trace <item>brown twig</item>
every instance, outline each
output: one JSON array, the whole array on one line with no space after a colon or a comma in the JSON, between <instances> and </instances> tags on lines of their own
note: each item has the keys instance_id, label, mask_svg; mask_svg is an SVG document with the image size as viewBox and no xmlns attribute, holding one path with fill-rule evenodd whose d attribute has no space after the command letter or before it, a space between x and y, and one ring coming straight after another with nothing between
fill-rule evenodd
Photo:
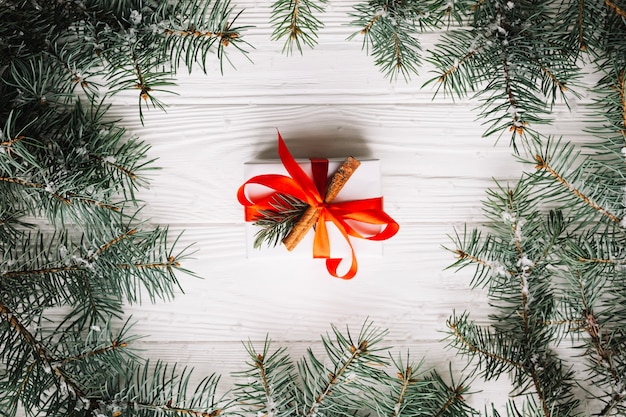
<instances>
[{"instance_id":1,"label":"brown twig","mask_svg":"<svg viewBox=\"0 0 626 417\"><path fill-rule=\"evenodd\" d=\"M211 31L201 31L193 29L183 30L165 29L164 33L167 35L176 35L186 37L186 36L201 37L212 38L216 38L220 39L220 43L225 47L229 45L231 40L239 38L239 33L235 31L230 31L229 29L230 25L228 23L224 31L219 31L215 32Z\"/></svg>"},{"instance_id":2,"label":"brown twig","mask_svg":"<svg viewBox=\"0 0 626 417\"><path fill-rule=\"evenodd\" d=\"M540 170L542 169L550 174L561 184L586 204L614 222L620 223L621 219L611 213L610 212L593 201L591 199L565 180L561 175L552 168L544 158L536 154L535 159L537 163L536 169Z\"/></svg>"},{"instance_id":3,"label":"brown twig","mask_svg":"<svg viewBox=\"0 0 626 417\"><path fill-rule=\"evenodd\" d=\"M4 182L9 183L20 185L27 188L33 188L41 190L45 190L46 186L42 184L26 181L18 178L10 177L0 177L0 181ZM62 201L67 204L70 204L71 202L68 198L64 197L59 194L54 192L49 193L55 198Z\"/></svg>"},{"instance_id":4,"label":"brown twig","mask_svg":"<svg viewBox=\"0 0 626 417\"><path fill-rule=\"evenodd\" d=\"M402 382L402 383L396 404L401 405L404 401L408 387L416 382L417 380L412 378L413 370L411 366L407 366L404 372L398 372L398 377ZM392 417L396 417L399 413L399 409L395 409L393 413Z\"/></svg>"},{"instance_id":5,"label":"brown twig","mask_svg":"<svg viewBox=\"0 0 626 417\"><path fill-rule=\"evenodd\" d=\"M64 359L60 361L54 361L59 362L64 365L72 361L84 359L85 358L102 354L122 348L125 348L129 345L125 342L121 342L117 340L113 340L111 345L107 346L70 357Z\"/></svg>"},{"instance_id":6,"label":"brown twig","mask_svg":"<svg viewBox=\"0 0 626 417\"><path fill-rule=\"evenodd\" d=\"M334 388L340 381L340 377L345 373L353 362L359 357L367 352L368 343L367 340L363 340L358 347L352 346L350 348L350 356L347 357L345 362L336 372L328 374L329 379L320 393L315 399L315 400L311 407L305 415L307 417L311 417L315 416L319 407L327 396L331 395Z\"/></svg>"},{"instance_id":7,"label":"brown twig","mask_svg":"<svg viewBox=\"0 0 626 417\"><path fill-rule=\"evenodd\" d=\"M455 253L459 258L460 259L465 260L482 265L482 266L491 268L492 264L487 261L474 256L460 249L455 249Z\"/></svg>"},{"instance_id":8,"label":"brown twig","mask_svg":"<svg viewBox=\"0 0 626 417\"><path fill-rule=\"evenodd\" d=\"M454 64L449 68L438 78L438 82L443 82L452 74L457 71L460 66L467 60L477 53L474 49L466 54L460 59L458 61L456 64Z\"/></svg>"},{"instance_id":9,"label":"brown twig","mask_svg":"<svg viewBox=\"0 0 626 417\"><path fill-rule=\"evenodd\" d=\"M446 412L452 405L456 401L463 401L463 398L461 394L463 388L460 384L458 387L448 387L451 395L434 416L439 417L445 414Z\"/></svg>"},{"instance_id":10,"label":"brown twig","mask_svg":"<svg viewBox=\"0 0 626 417\"><path fill-rule=\"evenodd\" d=\"M106 165L110 166L116 169L129 177L134 180L137 179L137 175L131 171L131 170L119 164L112 162L108 161L106 158L99 156L93 156L91 157L101 162Z\"/></svg>"},{"instance_id":11,"label":"brown twig","mask_svg":"<svg viewBox=\"0 0 626 417\"><path fill-rule=\"evenodd\" d=\"M290 37L295 40L300 33L300 30L297 25L298 13L299 15L300 0L293 0L293 12L291 18L290 33Z\"/></svg>"},{"instance_id":12,"label":"brown twig","mask_svg":"<svg viewBox=\"0 0 626 417\"><path fill-rule=\"evenodd\" d=\"M53 191L49 191L45 185L24 180L12 177L0 177L0 182L4 182L19 185L27 188L31 188L40 190L44 190L57 199L68 205L72 204L74 201L78 201L115 211L119 211L119 207L110 204L104 203L85 197L79 196L73 193L68 193L64 196Z\"/></svg>"},{"instance_id":13,"label":"brown twig","mask_svg":"<svg viewBox=\"0 0 626 417\"><path fill-rule=\"evenodd\" d=\"M361 31L361 34L366 35L376 22L381 16L381 14L380 13L376 13L374 16L368 23Z\"/></svg>"},{"instance_id":14,"label":"brown twig","mask_svg":"<svg viewBox=\"0 0 626 417\"><path fill-rule=\"evenodd\" d=\"M176 268L180 267L180 262L176 261L174 257L170 256L167 260L167 262L144 263L126 264L118 264L118 267L125 269L137 268L140 269L158 269L162 268L169 269L173 267Z\"/></svg>"},{"instance_id":15,"label":"brown twig","mask_svg":"<svg viewBox=\"0 0 626 417\"><path fill-rule=\"evenodd\" d=\"M20 135L18 136L10 139L6 141L1 142L0 145L3 146L10 147L14 144L24 139L25 137L24 135Z\"/></svg>"},{"instance_id":16,"label":"brown twig","mask_svg":"<svg viewBox=\"0 0 626 417\"><path fill-rule=\"evenodd\" d=\"M58 387L62 385L71 390L73 394L84 399L84 395L75 382L70 379L55 365L55 361L46 348L24 325L12 311L7 306L0 302L0 319L4 320L8 323L10 328L32 349L32 354L35 361L42 362L45 366L49 368L56 379L55 383Z\"/></svg>"},{"instance_id":17,"label":"brown twig","mask_svg":"<svg viewBox=\"0 0 626 417\"><path fill-rule=\"evenodd\" d=\"M110 241L101 246L90 258L91 259L95 256L99 255L107 250L124 239L125 239L135 234L137 231L136 229L132 229L127 232L123 233L122 235L118 236Z\"/></svg>"},{"instance_id":18,"label":"brown twig","mask_svg":"<svg viewBox=\"0 0 626 417\"><path fill-rule=\"evenodd\" d=\"M478 353L500 362L502 362L517 368L523 368L523 365L517 362L512 361L502 356L497 355L493 353L477 347L465 338L460 332L457 327L455 323L449 323L448 326L453 332L454 334L461 343L463 345L472 353Z\"/></svg>"},{"instance_id":19,"label":"brown twig","mask_svg":"<svg viewBox=\"0 0 626 417\"><path fill-rule=\"evenodd\" d=\"M621 9L621 8L611 1L609 0L605 0L605 3L608 8L612 10L619 16L623 18L626 18L626 11Z\"/></svg>"},{"instance_id":20,"label":"brown twig","mask_svg":"<svg viewBox=\"0 0 626 417\"><path fill-rule=\"evenodd\" d=\"M584 0L579 0L578 15L578 25L577 25L580 48L582 51L586 51L587 47L584 40L584 31L583 27L584 11L583 6L584 8Z\"/></svg>"}]
</instances>

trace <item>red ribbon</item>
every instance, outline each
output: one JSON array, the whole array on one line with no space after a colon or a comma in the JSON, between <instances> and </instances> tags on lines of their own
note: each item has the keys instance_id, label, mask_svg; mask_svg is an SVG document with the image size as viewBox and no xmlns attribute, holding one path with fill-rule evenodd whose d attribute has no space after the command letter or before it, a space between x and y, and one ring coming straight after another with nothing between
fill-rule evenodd
<instances>
[{"instance_id":1,"label":"red ribbon","mask_svg":"<svg viewBox=\"0 0 626 417\"><path fill-rule=\"evenodd\" d=\"M332 276L344 279L352 279L357 273L357 260L349 236L365 239L378 241L388 239L398 232L399 226L392 218L383 211L383 198L379 197L353 201L324 203L325 189L327 180L328 160L312 159L313 180L311 180L289 152L279 132L278 137L278 148L280 159L290 176L271 174L255 176L246 181L239 189L237 195L239 202L245 207L245 221L255 221L259 216L259 210L273 210L272 203L276 194L290 195L305 202L311 206L320 208L320 214L316 223L313 250L313 258L325 258L327 269ZM352 259L350 268L346 274L339 276L337 270L342 258L330 258L330 245L326 223L328 221L332 222L342 234L351 249ZM249 200L245 193L245 187L250 184L259 184L274 190L270 195L262 197L254 201ZM371 236L363 236L359 233L347 222L349 220L374 225L386 225L381 231Z\"/></svg>"}]
</instances>

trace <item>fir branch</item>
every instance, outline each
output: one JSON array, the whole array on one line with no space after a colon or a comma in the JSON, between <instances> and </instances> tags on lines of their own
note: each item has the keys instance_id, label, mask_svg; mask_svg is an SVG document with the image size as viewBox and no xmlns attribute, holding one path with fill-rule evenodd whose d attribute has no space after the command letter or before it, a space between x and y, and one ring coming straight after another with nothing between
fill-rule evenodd
<instances>
[{"instance_id":1,"label":"fir branch","mask_svg":"<svg viewBox=\"0 0 626 417\"><path fill-rule=\"evenodd\" d=\"M286 237L309 206L308 204L294 197L288 195L277 193L272 199L270 203L274 210L259 210L258 217L254 219L253 225L260 227L255 235L254 248L259 249L265 242L270 246L275 246L281 242Z\"/></svg>"},{"instance_id":2,"label":"fir branch","mask_svg":"<svg viewBox=\"0 0 626 417\"><path fill-rule=\"evenodd\" d=\"M505 55L502 59L502 67L504 83L504 88L506 95L506 99L508 103L509 108L513 109L517 109L519 104L513 91L510 67L510 63ZM516 111L513 115L513 119L510 125L509 130L515 134L522 136L524 132L524 128L527 124L519 119L519 115Z\"/></svg>"},{"instance_id":3,"label":"fir branch","mask_svg":"<svg viewBox=\"0 0 626 417\"><path fill-rule=\"evenodd\" d=\"M40 195L48 195L61 202L66 206L75 205L75 203L84 203L88 205L101 208L115 212L120 212L120 207L116 205L97 201L91 198L79 195L69 192L64 195L54 190L54 188L52 184L46 185L28 181L19 178L5 177L0 176L0 182L17 185L29 189L38 190Z\"/></svg>"},{"instance_id":4,"label":"fir branch","mask_svg":"<svg viewBox=\"0 0 626 417\"><path fill-rule=\"evenodd\" d=\"M449 81L452 75L456 73L459 69L462 66L468 61L476 54L479 52L479 49L472 49L468 52L446 69L444 71L436 80L444 87L444 91L446 85L454 84L454 81ZM460 90L454 90L458 92Z\"/></svg>"},{"instance_id":5,"label":"fir branch","mask_svg":"<svg viewBox=\"0 0 626 417\"><path fill-rule=\"evenodd\" d=\"M75 87L80 86L82 90L90 101L95 101L98 97L100 85L96 82L92 81L93 77L101 74L102 70L97 67L98 60L93 60L91 54L87 52L85 47L81 45L51 43L45 53L53 57L60 66L65 70L66 78L66 83L69 83L68 90L73 91Z\"/></svg>"},{"instance_id":6,"label":"fir branch","mask_svg":"<svg viewBox=\"0 0 626 417\"><path fill-rule=\"evenodd\" d=\"M524 320L527 325L527 332L522 332L520 341L511 343L508 339L514 335L501 333L496 329L495 334L467 322L467 315L458 318L454 317L448 321L448 326L451 330L450 337L452 337L451 345L468 354L470 358L478 357L478 365L486 379L496 378L503 372L513 372L513 379L516 386L523 392L532 387L539 401L542 412L546 417L556 416L563 412L569 412L577 407L578 401L572 396L572 372L563 370L562 364L543 344L545 336L537 337L536 329L531 330L530 320ZM541 348L532 344L535 339L542 344ZM488 346L496 351L489 350Z\"/></svg>"},{"instance_id":7,"label":"fir branch","mask_svg":"<svg viewBox=\"0 0 626 417\"><path fill-rule=\"evenodd\" d=\"M90 158L93 158L99 161L103 164L111 167L120 172L132 180L137 180L137 175L129 168L127 168L120 164L116 163L112 161L110 156L104 157L96 155L89 155Z\"/></svg>"},{"instance_id":8,"label":"fir branch","mask_svg":"<svg viewBox=\"0 0 626 417\"><path fill-rule=\"evenodd\" d=\"M164 29L165 34L170 35L175 35L183 37L191 36L193 37L216 38L223 47L229 46L233 39L239 39L239 34L237 31L233 31L227 26L225 31L211 32L213 31L200 31L196 29L193 30L189 29L180 30Z\"/></svg>"},{"instance_id":9,"label":"fir branch","mask_svg":"<svg viewBox=\"0 0 626 417\"><path fill-rule=\"evenodd\" d=\"M536 367L533 363L530 368L530 373L533 385L541 406L543 413L546 417L552 417L552 412L551 408L546 399L545 395L543 391L543 385Z\"/></svg>"},{"instance_id":10,"label":"fir branch","mask_svg":"<svg viewBox=\"0 0 626 417\"><path fill-rule=\"evenodd\" d=\"M68 284L71 289L71 300L72 310L66 314L64 318L57 326L60 329L68 328L73 330L80 329L113 319L123 320L123 302L122 297L118 294L113 292L110 284L101 282L91 277L88 273L84 273Z\"/></svg>"},{"instance_id":11,"label":"fir branch","mask_svg":"<svg viewBox=\"0 0 626 417\"><path fill-rule=\"evenodd\" d=\"M426 375L422 370L423 361L416 363L410 361L408 352L406 360L392 358L393 370L397 371L395 376L390 375L381 381L382 386L388 387L387 391L381 388L381 384L371 388L371 395L375 404L371 407L376 409L379 417L396 417L417 415L422 416L470 416L475 414L474 410L467 404L463 395L467 393L469 388L467 380L463 379L460 383L455 382L451 371L450 375L451 383L445 382L435 370Z\"/></svg>"},{"instance_id":12,"label":"fir branch","mask_svg":"<svg viewBox=\"0 0 626 417\"><path fill-rule=\"evenodd\" d=\"M575 196L584 202L589 207L616 223L620 223L622 220L595 202L588 196L583 193L571 184L549 164L547 160L542 156L536 153L535 160L537 163L535 167L538 170L543 170L549 174L561 185Z\"/></svg>"},{"instance_id":13,"label":"fir branch","mask_svg":"<svg viewBox=\"0 0 626 417\"><path fill-rule=\"evenodd\" d=\"M129 264L118 264L119 267L123 269L137 268L138 269L161 269L161 268L165 269L170 270L174 268L179 268L181 265L179 261L178 262L174 256L169 256L166 262L139 263Z\"/></svg>"},{"instance_id":14,"label":"fir branch","mask_svg":"<svg viewBox=\"0 0 626 417\"><path fill-rule=\"evenodd\" d=\"M99 247L97 251L90 256L89 256L88 260L93 260L97 256L108 250L121 241L134 235L138 232L136 228L133 228L129 230L116 237Z\"/></svg>"},{"instance_id":15,"label":"fir branch","mask_svg":"<svg viewBox=\"0 0 626 417\"><path fill-rule=\"evenodd\" d=\"M128 177L132 180L137 180L138 177L131 169L127 168L120 164L111 161L110 157L103 157L95 155L90 155L90 158L93 158L101 162L101 163L111 167Z\"/></svg>"},{"instance_id":16,"label":"fir branch","mask_svg":"<svg viewBox=\"0 0 626 417\"><path fill-rule=\"evenodd\" d=\"M367 322L363 325L357 340L353 340L348 329L345 335L332 325L334 341L329 335L321 339L331 364L329 367L323 363L309 350L307 357L298 363L299 372L304 386L304 401L302 415L306 417L312 417L320 412L337 412L343 414L351 411L355 411L361 407L361 401L351 401L350 388L358 388L379 380L382 367L387 362L376 353L382 349L376 346L382 339L385 332L373 327L372 323Z\"/></svg>"},{"instance_id":17,"label":"fir branch","mask_svg":"<svg viewBox=\"0 0 626 417\"><path fill-rule=\"evenodd\" d=\"M38 341L18 318L7 306L0 302L0 316L10 327L31 349L36 359L42 359L47 362L51 362L53 360L43 345Z\"/></svg>"},{"instance_id":18,"label":"fir branch","mask_svg":"<svg viewBox=\"0 0 626 417\"><path fill-rule=\"evenodd\" d=\"M140 90L140 98L147 102L149 96L149 92L153 89L146 85L142 71L142 69L140 68L136 53L133 51L131 58L133 67L137 80L135 84L134 83L134 88Z\"/></svg>"},{"instance_id":19,"label":"fir branch","mask_svg":"<svg viewBox=\"0 0 626 417\"><path fill-rule=\"evenodd\" d=\"M413 378L413 366L407 366L402 372L398 372L397 376L401 384L400 388L394 408L393 412L392 417L395 417L399 415L401 407L405 404L405 400L409 387L417 382L417 380Z\"/></svg>"},{"instance_id":20,"label":"fir branch","mask_svg":"<svg viewBox=\"0 0 626 417\"><path fill-rule=\"evenodd\" d=\"M586 333L585 343L578 347L583 349L588 373L595 387L602 387L602 393L610 391L612 396L603 399L597 391L591 394L607 405L599 415L607 415L619 402L615 402L615 395L623 391L623 335L620 328L622 312L615 309L615 303L621 304L622 282L614 279L620 265L600 259L598 263L585 262L592 252L602 257L611 247L601 240L591 238L583 235L578 242L571 244L568 255L570 272L568 276L569 286L566 299L572 317L580 317L579 325L573 330ZM618 251L615 256L620 256Z\"/></svg>"},{"instance_id":21,"label":"fir branch","mask_svg":"<svg viewBox=\"0 0 626 417\"><path fill-rule=\"evenodd\" d=\"M603 38L607 33L603 30L606 28L607 12L604 2L598 2L581 0L562 2L556 15L555 28L569 34L566 42L576 49L583 52L588 52L597 56L605 48Z\"/></svg>"},{"instance_id":22,"label":"fir branch","mask_svg":"<svg viewBox=\"0 0 626 417\"><path fill-rule=\"evenodd\" d=\"M448 387L448 397L445 402L441 407L434 415L434 417L440 417L447 414L448 411L454 407L455 403L464 402L463 393L467 390L461 384L456 386Z\"/></svg>"},{"instance_id":23,"label":"fir branch","mask_svg":"<svg viewBox=\"0 0 626 417\"><path fill-rule=\"evenodd\" d=\"M597 258L591 258L577 257L578 261L582 263L604 264L622 265L626 265L626 260L620 259Z\"/></svg>"},{"instance_id":24,"label":"fir branch","mask_svg":"<svg viewBox=\"0 0 626 417\"><path fill-rule=\"evenodd\" d=\"M91 391L93 386L97 387L98 379L115 374L116 370L125 368L129 360L133 361L138 359L129 347L138 338L128 334L131 329L128 319L122 326L120 330L114 333L111 328L112 323L109 319L89 326L88 333L84 336L70 332L71 327L58 326L54 331L62 334L58 348L59 352L55 354L54 364L63 369L69 374L75 375L76 380L81 380L83 387L83 391ZM80 375L84 368L90 369L95 364L107 364L109 368L94 378L89 375Z\"/></svg>"},{"instance_id":25,"label":"fir branch","mask_svg":"<svg viewBox=\"0 0 626 417\"><path fill-rule=\"evenodd\" d=\"M5 292L19 298L28 293L27 300L38 298L43 306L55 303L71 306L72 310L65 319L79 323L105 319L106 315L121 316L121 295L126 295L127 302L135 302L140 299L142 287L152 300L171 297L178 282L174 274L174 270L183 270L180 263L186 256L185 252L175 253L161 245L166 245L167 231L162 229L147 231L132 228L112 238L104 239L97 236L83 236L82 240L88 242L79 247L61 237L60 239L50 238L48 245L59 245L60 259L50 257L40 251L23 253L18 250L6 254L11 266L0 273L0 288L6 286ZM25 236L22 245L28 247L31 237Z\"/></svg>"},{"instance_id":26,"label":"fir branch","mask_svg":"<svg viewBox=\"0 0 626 417\"><path fill-rule=\"evenodd\" d=\"M603 335L598 321L591 308L587 306L584 297L584 293L582 300L585 313L585 324L584 329L591 339L597 359L598 364L607 368L615 384L619 383L621 379L613 364L613 353L611 349L604 346L602 339Z\"/></svg>"},{"instance_id":27,"label":"fir branch","mask_svg":"<svg viewBox=\"0 0 626 417\"><path fill-rule=\"evenodd\" d=\"M349 352L346 352L346 357L343 362L336 366L334 371L329 373L328 377L321 387L314 401L304 413L305 417L312 417L316 415L322 403L326 402L328 398L347 372L360 356L367 351L367 341L365 340L360 343L358 347L351 345Z\"/></svg>"},{"instance_id":28,"label":"fir branch","mask_svg":"<svg viewBox=\"0 0 626 417\"><path fill-rule=\"evenodd\" d=\"M67 198L70 204L74 201L78 201L84 203L116 212L120 212L120 207L116 205L102 202L93 199L88 197L78 195L74 193L69 193Z\"/></svg>"},{"instance_id":29,"label":"fir branch","mask_svg":"<svg viewBox=\"0 0 626 417\"><path fill-rule=\"evenodd\" d=\"M546 77L547 80L553 85L553 89L557 89L562 93L566 92L568 89L565 82L561 81L553 71L545 67L541 62L537 61L537 65L538 65L541 71ZM551 95L555 97L556 93L554 90Z\"/></svg>"},{"instance_id":30,"label":"fir branch","mask_svg":"<svg viewBox=\"0 0 626 417\"><path fill-rule=\"evenodd\" d=\"M468 260L469 262L477 264L483 267L491 268L493 265L489 262L476 257L468 253L461 249L456 249L455 252L461 260Z\"/></svg>"},{"instance_id":31,"label":"fir branch","mask_svg":"<svg viewBox=\"0 0 626 417\"><path fill-rule=\"evenodd\" d=\"M234 393L236 400L244 407L245 411L266 416L291 416L297 413L298 407L297 400L300 396L300 389L296 384L294 364L284 348L280 348L272 351L270 340L266 338L262 350L257 352L251 341L244 345L250 358L247 364L249 369L233 374L243 382L235 384L236 389Z\"/></svg>"},{"instance_id":32,"label":"fir branch","mask_svg":"<svg viewBox=\"0 0 626 417\"><path fill-rule=\"evenodd\" d=\"M455 379L451 364L449 366L449 381L445 381L438 372L433 371L426 379L432 386L433 399L431 409L426 415L433 416L474 416L479 414L478 411L469 406L465 396L470 393L470 382L468 378L461 376L457 382ZM422 410L422 403L417 408L418 412Z\"/></svg>"},{"instance_id":33,"label":"fir branch","mask_svg":"<svg viewBox=\"0 0 626 417\"><path fill-rule=\"evenodd\" d=\"M612 66L604 70L605 74L594 89L595 97L592 107L597 115L588 131L596 137L598 141L587 146L595 156L594 160L598 166L594 176L607 184L611 184L615 193L622 193L623 185L623 174L620 168L624 163L624 156L623 149L625 144L624 135L626 127L626 102L625 93L626 85L625 81L626 73L623 69L616 66Z\"/></svg>"},{"instance_id":34,"label":"fir branch","mask_svg":"<svg viewBox=\"0 0 626 417\"><path fill-rule=\"evenodd\" d=\"M501 261L489 259L493 254L495 248L492 236L488 236L483 239L479 230L473 229L470 234L465 228L461 236L456 230L454 237L450 237L455 245L454 249L443 247L454 253L458 260L456 261L447 268L456 268L459 270L467 266L475 266L475 271L470 285L475 288L488 282L489 278L494 275L513 275L514 273L506 270Z\"/></svg>"},{"instance_id":35,"label":"fir branch","mask_svg":"<svg viewBox=\"0 0 626 417\"><path fill-rule=\"evenodd\" d=\"M229 0L215 0L211 1L192 0L173 4L161 3L152 17L152 25L165 36L163 47L163 52L172 51L171 64L175 70L183 61L190 71L194 63L198 63L206 74L207 70L208 55L216 49L222 73L224 60L230 61L227 54L227 47L235 48L245 56L248 52L242 47L248 43L243 40L242 34L248 26L238 26L237 22L243 11L236 12ZM213 47L217 44L217 48Z\"/></svg>"},{"instance_id":36,"label":"fir branch","mask_svg":"<svg viewBox=\"0 0 626 417\"><path fill-rule=\"evenodd\" d=\"M298 51L302 54L302 45L312 48L317 44L317 32L323 27L323 23L315 15L323 12L327 0L276 0L272 6L272 12L271 23L274 28L272 35L272 40L276 40L285 39L282 53L291 54L295 46Z\"/></svg>"},{"instance_id":37,"label":"fir branch","mask_svg":"<svg viewBox=\"0 0 626 417\"><path fill-rule=\"evenodd\" d=\"M541 264L549 261L549 257L553 254L555 247L561 242L563 233L565 233L567 225L565 221L561 210L550 210L545 223L544 231L548 237L545 242L545 246L543 250L535 260L533 266Z\"/></svg>"},{"instance_id":38,"label":"fir branch","mask_svg":"<svg viewBox=\"0 0 626 417\"><path fill-rule=\"evenodd\" d=\"M485 359L485 369L489 368L488 362L490 361L505 370L509 370L513 368L523 369L523 364L519 362L511 360L500 354L492 352L468 339L468 337L462 331L467 324L466 316L461 316L461 317L448 320L447 325L458 344L458 346L472 355L477 355ZM484 333L477 329L469 327L469 331L477 331L476 335L479 341L483 339L488 342L493 336L487 333Z\"/></svg>"},{"instance_id":39,"label":"fir branch","mask_svg":"<svg viewBox=\"0 0 626 417\"><path fill-rule=\"evenodd\" d=\"M355 5L351 16L355 18L350 25L361 28L347 39L351 39L359 35L363 35L363 48L375 58L375 63L389 79L394 80L400 74L408 81L411 74L417 74L422 61L420 43L415 34L438 26L439 20L430 5L417 2L404 2L381 0Z\"/></svg>"},{"instance_id":40,"label":"fir branch","mask_svg":"<svg viewBox=\"0 0 626 417\"><path fill-rule=\"evenodd\" d=\"M1 141L0 146L4 146L7 148L6 151L9 152L12 145L23 140L25 137L24 135L20 135L18 136L2 142Z\"/></svg>"},{"instance_id":41,"label":"fir branch","mask_svg":"<svg viewBox=\"0 0 626 417\"><path fill-rule=\"evenodd\" d=\"M7 323L19 340L14 339L10 341L15 351L22 351L29 352L34 361L27 368L23 376L17 373L12 378L21 379L17 394L24 403L37 407L44 407L45 402L41 391L30 392L25 389L36 365L43 367L37 372L42 372L50 377L55 391L49 395L56 400L56 405L54 402L50 405L51 409L62 409L64 403L70 405L85 398L81 389L76 382L68 377L52 356L46 346L38 340L34 336L11 310L4 304L0 302L0 318ZM43 388L50 383L44 375L44 380L39 381L42 385L38 388ZM5 343L12 338L2 335ZM15 362L24 365L24 358ZM3 350L2 354L5 356L7 352Z\"/></svg>"},{"instance_id":42,"label":"fir branch","mask_svg":"<svg viewBox=\"0 0 626 417\"><path fill-rule=\"evenodd\" d=\"M11 184L14 184L28 188L38 189L39 190L43 190L47 192L55 198L69 205L71 202L68 198L61 195L55 192L46 190L47 186L42 184L30 182L19 178L3 177L0 176L0 181Z\"/></svg>"},{"instance_id":43,"label":"fir branch","mask_svg":"<svg viewBox=\"0 0 626 417\"><path fill-rule=\"evenodd\" d=\"M488 126L485 136L508 129L511 133L511 144L517 150L517 138L526 136L533 123L545 123L558 94L562 98L567 86L577 79L579 72L575 62L575 55L559 30L553 29L554 20L547 2L534 3L532 7L515 2L499 3L490 2L475 10L471 17L469 30L456 30L444 35L441 42L437 44L429 61L435 65L438 75L424 85L437 82L437 93L441 87L444 92L462 97L469 92L478 91L475 97L481 100L481 116Z\"/></svg>"},{"instance_id":44,"label":"fir branch","mask_svg":"<svg viewBox=\"0 0 626 417\"><path fill-rule=\"evenodd\" d=\"M383 13L377 13L372 17L371 17L364 27L360 32L362 34L366 36L368 35L373 26L382 15L383 17Z\"/></svg>"},{"instance_id":45,"label":"fir branch","mask_svg":"<svg viewBox=\"0 0 626 417\"><path fill-rule=\"evenodd\" d=\"M131 415L143 415L147 412L190 416L195 417L217 417L230 407L230 403L218 397L216 393L219 377L211 375L203 379L196 387L192 396L187 395L191 372L187 367L178 372L175 365L171 368L162 362L152 365L147 362L143 364L134 364L130 366L127 373L119 376L117 381L113 380L105 389L103 396L92 398L96 410L100 407L116 408L120 411L124 410Z\"/></svg>"}]
</instances>

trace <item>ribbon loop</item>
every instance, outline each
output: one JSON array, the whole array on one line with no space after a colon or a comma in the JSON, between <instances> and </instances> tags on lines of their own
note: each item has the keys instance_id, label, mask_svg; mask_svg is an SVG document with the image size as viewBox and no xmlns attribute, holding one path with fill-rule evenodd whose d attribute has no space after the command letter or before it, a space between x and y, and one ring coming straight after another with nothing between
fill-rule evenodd
<instances>
[{"instance_id":1,"label":"ribbon loop","mask_svg":"<svg viewBox=\"0 0 626 417\"><path fill-rule=\"evenodd\" d=\"M278 137L278 147L280 159L290 176L274 174L260 175L249 179L240 187L237 193L238 201L244 206L245 221L253 221L259 217L260 211L273 209L272 202L277 194L290 195L314 207L319 208L320 213L316 222L313 249L313 257L326 259L326 266L329 273L335 278L350 279L356 275L358 264L350 237L379 241L388 239L398 232L399 226L392 218L383 211L383 199L380 197L334 203L324 203L328 173L328 159L311 159L313 179L309 177L290 154L279 132ZM330 244L326 222L331 222L339 231L347 243L351 252L351 265L345 274L339 275L338 268L343 259L330 257ZM267 195L251 199L245 194L246 186L253 184L261 185L271 190ZM358 224L366 224L380 226L380 231L364 236L352 226Z\"/></svg>"}]
</instances>

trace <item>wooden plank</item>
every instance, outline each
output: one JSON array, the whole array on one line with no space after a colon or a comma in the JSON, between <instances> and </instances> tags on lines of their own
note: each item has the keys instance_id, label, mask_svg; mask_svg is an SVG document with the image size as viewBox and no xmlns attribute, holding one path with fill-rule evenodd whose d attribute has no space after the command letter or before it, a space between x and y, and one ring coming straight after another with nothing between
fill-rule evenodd
<instances>
[{"instance_id":1,"label":"wooden plank","mask_svg":"<svg viewBox=\"0 0 626 417\"><path fill-rule=\"evenodd\" d=\"M242 222L241 209L235 198L236 189L243 183L243 162L252 160L277 158L276 129L280 130L295 157L341 157L349 155L381 159L383 187L388 212L399 221L416 221L453 223L482 221L481 204L486 188L495 186L493 178L506 183L515 184L523 170L534 170L533 165L520 165L512 153L506 138L494 145L494 138L481 138L482 127L471 121L472 116L468 111L457 114L449 108L410 106L346 106L340 105L308 106L231 106L225 117L222 113L207 113L203 106L175 106L167 114L150 113L144 128L130 122L128 128L152 145L151 156L159 158L157 164L164 168L150 174L151 188L138 194L147 204L144 214L155 222L171 224ZM561 122L556 128L580 141L591 139L587 136L580 136L581 127L579 121ZM111 116L128 114L128 109L114 107Z\"/></svg>"}]
</instances>

